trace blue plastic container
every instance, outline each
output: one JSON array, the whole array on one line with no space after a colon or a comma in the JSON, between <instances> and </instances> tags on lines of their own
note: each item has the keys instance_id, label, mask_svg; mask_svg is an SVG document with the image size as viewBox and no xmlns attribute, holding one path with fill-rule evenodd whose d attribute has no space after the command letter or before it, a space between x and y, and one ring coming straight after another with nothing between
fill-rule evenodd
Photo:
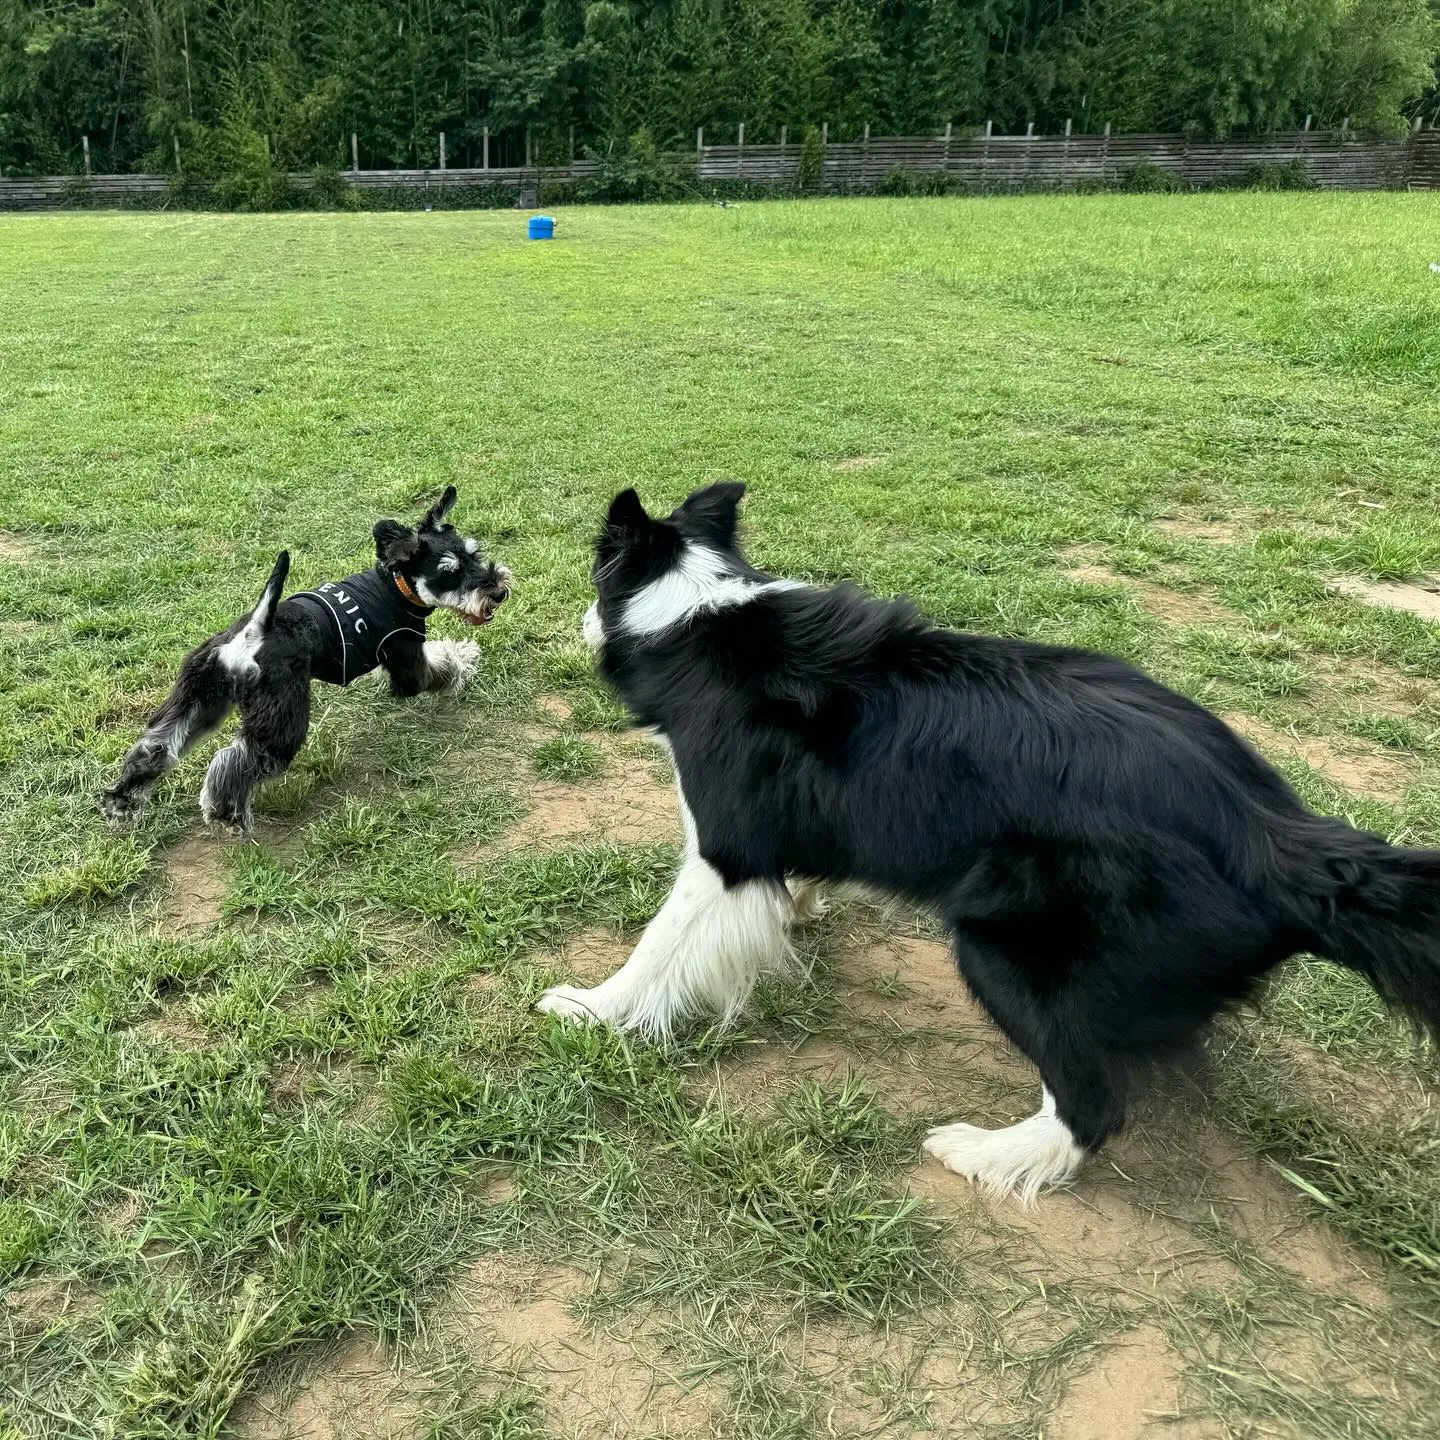
<instances>
[{"instance_id":1,"label":"blue plastic container","mask_svg":"<svg viewBox=\"0 0 1440 1440\"><path fill-rule=\"evenodd\" d=\"M540 215L530 217L528 224L528 239L533 240L550 240L554 238L555 221L552 217Z\"/></svg>"}]
</instances>

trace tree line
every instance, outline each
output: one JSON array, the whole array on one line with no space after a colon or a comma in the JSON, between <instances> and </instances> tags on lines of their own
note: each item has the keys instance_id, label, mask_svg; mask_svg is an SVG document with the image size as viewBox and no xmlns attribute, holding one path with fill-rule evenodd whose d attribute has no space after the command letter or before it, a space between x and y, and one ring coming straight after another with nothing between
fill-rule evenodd
<instances>
[{"instance_id":1,"label":"tree line","mask_svg":"<svg viewBox=\"0 0 1440 1440\"><path fill-rule=\"evenodd\" d=\"M1324 123L1393 134L1435 106L1440 26L1429 0L431 0L0 0L0 174L78 173L87 139L96 171L160 170L219 175L255 166L291 169L349 165L352 133L366 168L434 166L442 130L451 166L479 164L488 131L491 164L520 163L528 140L537 161L562 161L571 147L604 155L641 140L662 149L691 145L698 125L716 142L732 140L740 122L755 143L825 123L833 140L854 138L867 123L875 134L920 134L993 122L1000 133L1060 130L1068 118L1079 131L1191 130L1207 136Z\"/></svg>"}]
</instances>

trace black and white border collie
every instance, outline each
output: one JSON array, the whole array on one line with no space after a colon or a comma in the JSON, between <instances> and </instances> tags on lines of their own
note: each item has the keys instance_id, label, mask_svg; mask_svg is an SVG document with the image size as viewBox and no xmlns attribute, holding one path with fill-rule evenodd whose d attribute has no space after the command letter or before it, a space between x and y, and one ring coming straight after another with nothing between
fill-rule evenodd
<instances>
[{"instance_id":1,"label":"black and white border collie","mask_svg":"<svg viewBox=\"0 0 1440 1440\"><path fill-rule=\"evenodd\" d=\"M824 590L763 574L747 564L736 543L739 483L701 489L665 519L650 517L632 489L615 498L597 545L593 576L598 596L583 624L607 682L673 755L685 838L684 858L672 892L622 969L591 990L559 985L540 1000L542 1010L662 1037L687 1013L735 1014L761 974L787 964L789 926L811 903L814 882L849 882L910 898L944 917L963 979L1006 1035L1038 1066L1044 1089L1038 1114L1002 1130L953 1123L931 1131L924 1147L944 1164L995 1192L1029 1199L1073 1176L1085 1156L1118 1130L1147 1065L1192 1048L1207 1020L1253 991L1265 972L1299 951L1323 955L1361 974L1386 998L1440 1033L1440 852L1404 849L1307 810L1279 774L1216 717L1120 660L1077 650L937 629L902 601L879 602L846 587Z\"/></svg>"}]
</instances>

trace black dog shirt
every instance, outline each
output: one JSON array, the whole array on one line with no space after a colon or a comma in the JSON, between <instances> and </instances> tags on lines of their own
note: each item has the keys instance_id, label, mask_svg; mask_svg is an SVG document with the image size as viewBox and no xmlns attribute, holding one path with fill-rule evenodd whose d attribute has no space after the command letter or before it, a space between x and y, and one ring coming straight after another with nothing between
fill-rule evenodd
<instances>
[{"instance_id":1,"label":"black dog shirt","mask_svg":"<svg viewBox=\"0 0 1440 1440\"><path fill-rule=\"evenodd\" d=\"M426 620L433 610L408 599L400 590L396 578L378 566L336 582L326 582L307 592L298 592L289 597L314 614L322 636L322 647L312 661L312 677L343 687L382 663L385 643L399 633L409 633L423 641Z\"/></svg>"}]
</instances>

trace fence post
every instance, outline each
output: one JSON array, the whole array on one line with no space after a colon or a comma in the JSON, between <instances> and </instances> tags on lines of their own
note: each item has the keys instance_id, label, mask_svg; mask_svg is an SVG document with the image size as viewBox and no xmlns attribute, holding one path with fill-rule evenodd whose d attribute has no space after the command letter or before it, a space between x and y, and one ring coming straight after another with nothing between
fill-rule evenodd
<instances>
[{"instance_id":1,"label":"fence post","mask_svg":"<svg viewBox=\"0 0 1440 1440\"><path fill-rule=\"evenodd\" d=\"M525 156L524 160L525 168L531 168L532 142L532 127L527 125L525 131Z\"/></svg>"},{"instance_id":2,"label":"fence post","mask_svg":"<svg viewBox=\"0 0 1440 1440\"><path fill-rule=\"evenodd\" d=\"M745 122L739 122L738 129L736 168L735 172L737 179L743 174L744 144Z\"/></svg>"},{"instance_id":3,"label":"fence post","mask_svg":"<svg viewBox=\"0 0 1440 1440\"><path fill-rule=\"evenodd\" d=\"M943 170L948 174L950 165L952 141L953 122L947 122L945 129L942 165Z\"/></svg>"},{"instance_id":4,"label":"fence post","mask_svg":"<svg viewBox=\"0 0 1440 1440\"><path fill-rule=\"evenodd\" d=\"M1034 121L1027 123L1026 137L1027 141L1025 156L1026 161L1024 179L1021 189L1028 190L1033 167L1033 159Z\"/></svg>"},{"instance_id":5,"label":"fence post","mask_svg":"<svg viewBox=\"0 0 1440 1440\"><path fill-rule=\"evenodd\" d=\"M488 171L490 167L490 131L488 125L483 127L482 150L482 169Z\"/></svg>"},{"instance_id":6,"label":"fence post","mask_svg":"<svg viewBox=\"0 0 1440 1440\"><path fill-rule=\"evenodd\" d=\"M989 159L990 143L993 132L993 121L987 120L985 125L984 136L984 144L982 148L981 178L982 184L982 191L987 188L989 169Z\"/></svg>"},{"instance_id":7,"label":"fence post","mask_svg":"<svg viewBox=\"0 0 1440 1440\"><path fill-rule=\"evenodd\" d=\"M352 174L358 174L359 170L358 157L358 139L356 133L352 131L351 140Z\"/></svg>"},{"instance_id":8,"label":"fence post","mask_svg":"<svg viewBox=\"0 0 1440 1440\"><path fill-rule=\"evenodd\" d=\"M447 169L446 152L446 141L445 132L440 131L438 152L439 156L439 169L442 173Z\"/></svg>"},{"instance_id":9,"label":"fence post","mask_svg":"<svg viewBox=\"0 0 1440 1440\"><path fill-rule=\"evenodd\" d=\"M573 168L575 157L575 128L573 124L569 127L568 144L568 160L569 166Z\"/></svg>"},{"instance_id":10,"label":"fence post","mask_svg":"<svg viewBox=\"0 0 1440 1440\"><path fill-rule=\"evenodd\" d=\"M1107 121L1104 126L1103 133L1101 164L1101 172L1100 177L1102 181L1109 179L1109 143L1111 135L1111 122Z\"/></svg>"},{"instance_id":11,"label":"fence post","mask_svg":"<svg viewBox=\"0 0 1440 1440\"><path fill-rule=\"evenodd\" d=\"M1072 119L1067 117L1064 127L1064 140L1060 178L1060 189L1070 184L1070 158L1072 127Z\"/></svg>"},{"instance_id":12,"label":"fence post","mask_svg":"<svg viewBox=\"0 0 1440 1440\"><path fill-rule=\"evenodd\" d=\"M704 126L698 126L696 132L696 148L697 156L703 151L704 145Z\"/></svg>"},{"instance_id":13,"label":"fence post","mask_svg":"<svg viewBox=\"0 0 1440 1440\"><path fill-rule=\"evenodd\" d=\"M178 133L173 135L173 142L176 170L177 174L183 173L183 168L181 160L181 154Z\"/></svg>"},{"instance_id":14,"label":"fence post","mask_svg":"<svg viewBox=\"0 0 1440 1440\"><path fill-rule=\"evenodd\" d=\"M89 139L87 133L82 136L82 143L84 166L84 172L87 179L91 177L91 160Z\"/></svg>"},{"instance_id":15,"label":"fence post","mask_svg":"<svg viewBox=\"0 0 1440 1440\"><path fill-rule=\"evenodd\" d=\"M1423 116L1417 115L1412 126L1412 131L1415 133L1419 133L1423 124Z\"/></svg>"},{"instance_id":16,"label":"fence post","mask_svg":"<svg viewBox=\"0 0 1440 1440\"><path fill-rule=\"evenodd\" d=\"M1346 116L1342 121L1341 132L1342 140L1348 136L1350 117Z\"/></svg>"}]
</instances>

